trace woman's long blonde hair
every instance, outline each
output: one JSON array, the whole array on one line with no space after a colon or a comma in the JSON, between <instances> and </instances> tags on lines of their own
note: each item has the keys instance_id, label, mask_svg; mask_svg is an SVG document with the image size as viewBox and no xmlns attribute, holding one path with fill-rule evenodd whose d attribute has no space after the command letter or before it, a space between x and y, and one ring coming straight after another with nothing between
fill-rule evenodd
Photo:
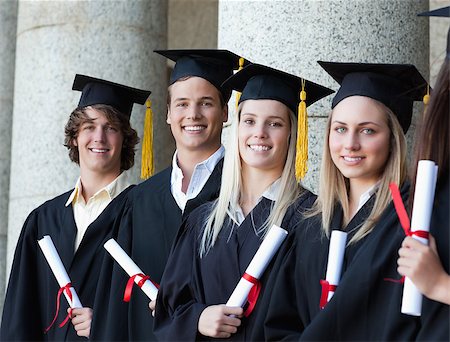
<instances>
[{"instance_id":1,"label":"woman's long blonde hair","mask_svg":"<svg viewBox=\"0 0 450 342\"><path fill-rule=\"evenodd\" d=\"M219 197L214 203L211 211L205 222L205 226L201 240L199 253L201 257L205 256L214 244L224 224L227 217L233 222L238 222L235 216L236 210L239 206L240 192L242 188L241 167L241 161L238 144L238 132L241 113L245 100L238 106L238 115L232 124L231 128L231 132L225 155L223 169L221 187ZM290 124L290 133L288 151L280 182L280 191L269 216L262 226L256 231L262 238L273 224L280 225L288 208L296 199L300 195L301 189L295 178L295 161L297 129L297 116L290 110L286 106L286 110L289 112Z\"/></svg>"},{"instance_id":2,"label":"woman's long blonde hair","mask_svg":"<svg viewBox=\"0 0 450 342\"><path fill-rule=\"evenodd\" d=\"M401 185L407 179L407 170L406 159L407 155L406 144L406 138L396 116L390 109L380 102L372 99L374 104L380 110L386 114L387 122L390 131L389 152L389 156L380 179L380 184L377 191L374 206L368 217L349 242L351 244L360 240L370 233L391 200L389 185L392 181ZM344 217L349 217L349 180L343 176L332 160L329 147L329 139L333 110L328 119L325 136L321 167L319 189L319 193L315 203L311 211L307 216L312 216L320 214L322 218L322 228L327 237L331 235L331 223L334 213L336 202L342 206Z\"/></svg>"}]
</instances>

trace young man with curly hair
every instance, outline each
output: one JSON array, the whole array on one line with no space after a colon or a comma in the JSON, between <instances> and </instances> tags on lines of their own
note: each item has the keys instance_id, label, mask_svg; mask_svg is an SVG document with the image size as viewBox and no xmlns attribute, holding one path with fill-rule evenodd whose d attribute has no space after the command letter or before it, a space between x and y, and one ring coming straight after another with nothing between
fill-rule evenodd
<instances>
[{"instance_id":1,"label":"young man with curly hair","mask_svg":"<svg viewBox=\"0 0 450 342\"><path fill-rule=\"evenodd\" d=\"M89 338L92 318L96 311L96 300L102 289L97 290L100 276L109 277L103 270L104 258L108 258L103 247L104 242L115 235L113 224L123 208L126 195L131 188L125 172L133 166L136 145L139 139L135 130L131 128L129 120L133 103L144 103L151 92L136 89L83 75L76 75L73 90L83 91L78 106L71 114L65 128L65 145L68 149L70 159L80 166L80 175L74 189L46 202L34 210L28 217L22 229L16 249L4 307L0 340L75 340ZM71 284L77 292L83 307L69 310L67 301L63 298L57 298L60 288L36 242L48 234L52 239L71 280ZM72 322L61 327L51 326L52 319L57 324L64 321L67 315Z\"/></svg>"}]
</instances>

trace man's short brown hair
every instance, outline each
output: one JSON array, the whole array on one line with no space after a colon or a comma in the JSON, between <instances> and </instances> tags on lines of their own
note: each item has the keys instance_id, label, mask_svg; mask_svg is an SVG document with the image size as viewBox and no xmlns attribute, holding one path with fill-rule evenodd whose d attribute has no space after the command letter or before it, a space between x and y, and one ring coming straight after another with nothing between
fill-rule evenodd
<instances>
[{"instance_id":1,"label":"man's short brown hair","mask_svg":"<svg viewBox=\"0 0 450 342\"><path fill-rule=\"evenodd\" d=\"M227 102L225 102L224 96L220 90L216 88L219 98L221 108L224 108L227 104ZM171 84L168 88L167 95L167 104L170 108L171 96L171 89L172 85ZM195 76L186 76L177 80L175 83L181 81L185 81Z\"/></svg>"},{"instance_id":2,"label":"man's short brown hair","mask_svg":"<svg viewBox=\"0 0 450 342\"><path fill-rule=\"evenodd\" d=\"M139 140L137 133L130 125L129 118L125 115L110 105L97 104L88 107L78 108L72 112L65 127L65 140L64 144L69 150L69 156L72 161L79 164L79 153L78 148L74 143L77 138L81 126L90 119L86 112L86 108L91 108L103 113L107 119L109 123L116 127L122 133L123 137L121 156L121 171L128 170L134 165L135 151L135 146L138 144Z\"/></svg>"}]
</instances>

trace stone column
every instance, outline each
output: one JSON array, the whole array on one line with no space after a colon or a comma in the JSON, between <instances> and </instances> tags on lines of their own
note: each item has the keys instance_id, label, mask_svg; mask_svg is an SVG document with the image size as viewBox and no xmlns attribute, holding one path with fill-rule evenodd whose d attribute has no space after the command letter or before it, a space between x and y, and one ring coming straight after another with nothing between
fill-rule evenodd
<instances>
[{"instance_id":1,"label":"stone column","mask_svg":"<svg viewBox=\"0 0 450 342\"><path fill-rule=\"evenodd\" d=\"M7 1L0 1L0 320L2 311L5 286L6 270L6 248L8 220L8 210L10 169L11 143L11 133L13 109L14 69L16 42L17 18L17 0L9 0Z\"/></svg>"},{"instance_id":2,"label":"stone column","mask_svg":"<svg viewBox=\"0 0 450 342\"><path fill-rule=\"evenodd\" d=\"M213 49L217 48L217 36L218 4L218 0L168 0L168 49Z\"/></svg>"},{"instance_id":3,"label":"stone column","mask_svg":"<svg viewBox=\"0 0 450 342\"><path fill-rule=\"evenodd\" d=\"M448 18L436 17L432 17L428 18L423 18L424 20L429 21L430 39L430 81L431 85L434 85L439 72L446 55L447 39L447 34L449 27L450 22ZM439 8L450 5L450 0L430 0L430 10L438 9Z\"/></svg>"},{"instance_id":4,"label":"stone column","mask_svg":"<svg viewBox=\"0 0 450 342\"><path fill-rule=\"evenodd\" d=\"M17 239L24 221L30 211L41 203L72 188L79 174L78 167L69 160L67 150L63 145L64 137L64 126L71 112L78 103L80 93L71 90L74 74L81 73L140 88L152 90L152 99L154 115L156 168L160 169L169 162L173 146L170 131L165 123L166 108L165 104L167 80L165 60L153 53L153 49L164 49L167 45L167 3L163 1L131 0L112 1L108 0L84 1L21 1L19 2L16 61L13 128L7 260L10 268ZM145 110L145 106L135 105L132 117L132 126L136 127L141 137ZM138 150L136 165L131 173L136 182L140 169L140 150Z\"/></svg>"},{"instance_id":5,"label":"stone column","mask_svg":"<svg viewBox=\"0 0 450 342\"><path fill-rule=\"evenodd\" d=\"M218 44L219 48L226 48L244 56L254 62L269 65L307 78L336 90L339 85L315 62L318 60L348 62L403 63L415 64L425 77L428 77L429 44L428 25L427 21L417 17L417 13L428 9L428 0L379 0L375 1L359 0L348 1L342 0L248 1L219 0L219 33ZM332 96L308 108L309 118L309 171L304 183L316 191L323 143L323 133L327 116L330 110Z\"/></svg>"}]
</instances>

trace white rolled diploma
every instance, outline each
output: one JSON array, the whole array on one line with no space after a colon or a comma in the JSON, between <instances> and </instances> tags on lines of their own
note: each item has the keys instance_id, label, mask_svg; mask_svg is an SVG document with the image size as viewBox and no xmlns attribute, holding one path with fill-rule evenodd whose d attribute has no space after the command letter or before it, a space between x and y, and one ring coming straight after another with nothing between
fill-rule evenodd
<instances>
[{"instance_id":1,"label":"white rolled diploma","mask_svg":"<svg viewBox=\"0 0 450 342\"><path fill-rule=\"evenodd\" d=\"M259 279L284 240L287 236L288 232L280 227L273 225L267 234L251 261L245 272L254 278ZM247 298L254 284L243 278L241 278L226 304L227 306L234 307L243 307L247 300Z\"/></svg>"},{"instance_id":2,"label":"white rolled diploma","mask_svg":"<svg viewBox=\"0 0 450 342\"><path fill-rule=\"evenodd\" d=\"M131 277L137 274L144 274L142 271L126 253L115 240L111 238L104 245L104 247L118 263L125 271L130 277ZM150 280L146 280L141 288L144 293L152 300L155 300L157 296L158 290L154 284ZM135 277L134 282L135 280L136 285L142 279L139 277Z\"/></svg>"},{"instance_id":3,"label":"white rolled diploma","mask_svg":"<svg viewBox=\"0 0 450 342\"><path fill-rule=\"evenodd\" d=\"M420 160L418 164L412 216L411 223L411 231L413 232L418 230L429 231L429 228L433 206L437 175L438 166L433 161L425 160ZM423 296L410 279L406 276L403 291L401 312L408 315L419 316L421 315L422 302ZM425 244L428 244L428 240L417 236L413 234L413 238Z\"/></svg>"},{"instance_id":4,"label":"white rolled diploma","mask_svg":"<svg viewBox=\"0 0 450 342\"><path fill-rule=\"evenodd\" d=\"M38 240L38 243L61 289L69 283L72 283L65 268L50 236L46 235L42 239ZM70 286L70 290L72 295L72 301L68 295L65 290L63 292L71 308L81 308L82 305L78 296L74 288Z\"/></svg>"},{"instance_id":5,"label":"white rolled diploma","mask_svg":"<svg viewBox=\"0 0 450 342\"><path fill-rule=\"evenodd\" d=\"M339 284L342 271L343 259L344 257L347 238L347 233L342 231L337 230L333 230L331 234L327 265L326 278L330 285L338 286ZM329 291L328 295L327 302L329 302L334 294L334 291Z\"/></svg>"}]
</instances>

